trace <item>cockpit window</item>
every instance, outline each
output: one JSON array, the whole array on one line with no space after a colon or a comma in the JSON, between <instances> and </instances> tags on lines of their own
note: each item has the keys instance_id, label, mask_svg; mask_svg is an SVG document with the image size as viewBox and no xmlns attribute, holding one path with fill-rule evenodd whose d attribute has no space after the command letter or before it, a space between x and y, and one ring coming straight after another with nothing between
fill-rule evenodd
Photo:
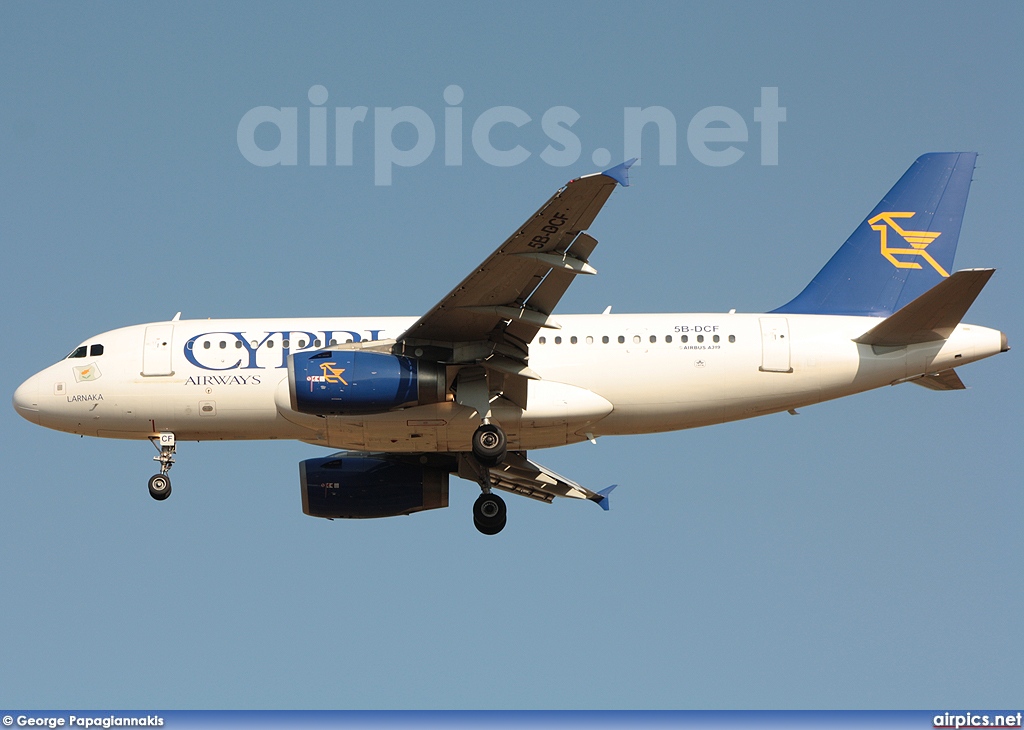
<instances>
[{"instance_id":1,"label":"cockpit window","mask_svg":"<svg viewBox=\"0 0 1024 730\"><path fill-rule=\"evenodd\" d=\"M83 345L77 348L68 355L66 359L79 358L83 358L87 356L87 347Z\"/></svg>"},{"instance_id":2,"label":"cockpit window","mask_svg":"<svg viewBox=\"0 0 1024 730\"><path fill-rule=\"evenodd\" d=\"M94 357L103 355L104 349L103 344L94 344L90 346L90 350L89 352L90 356Z\"/></svg>"}]
</instances>

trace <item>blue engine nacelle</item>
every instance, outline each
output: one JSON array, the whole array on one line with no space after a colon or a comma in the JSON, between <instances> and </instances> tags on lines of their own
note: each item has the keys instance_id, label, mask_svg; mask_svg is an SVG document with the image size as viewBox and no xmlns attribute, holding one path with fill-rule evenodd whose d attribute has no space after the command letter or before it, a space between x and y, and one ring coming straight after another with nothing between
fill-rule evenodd
<instances>
[{"instance_id":1,"label":"blue engine nacelle","mask_svg":"<svg viewBox=\"0 0 1024 730\"><path fill-rule=\"evenodd\" d=\"M311 516L329 518L375 518L409 514L424 510L448 507L448 470L438 466L429 466L383 457L349 454L343 452L326 458L311 459L300 462L303 513Z\"/></svg>"},{"instance_id":2,"label":"blue engine nacelle","mask_svg":"<svg viewBox=\"0 0 1024 730\"><path fill-rule=\"evenodd\" d=\"M441 364L378 352L353 350L336 350L294 354L287 360L291 408L297 412L315 415L338 415L379 413L399 408L444 401L446 394L445 368Z\"/></svg>"}]
</instances>

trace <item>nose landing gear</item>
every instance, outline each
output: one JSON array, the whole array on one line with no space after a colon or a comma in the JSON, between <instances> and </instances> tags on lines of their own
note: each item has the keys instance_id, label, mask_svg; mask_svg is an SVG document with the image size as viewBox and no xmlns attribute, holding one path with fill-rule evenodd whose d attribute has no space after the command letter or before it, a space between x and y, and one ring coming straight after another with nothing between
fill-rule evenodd
<instances>
[{"instance_id":1,"label":"nose landing gear","mask_svg":"<svg viewBox=\"0 0 1024 730\"><path fill-rule=\"evenodd\" d=\"M168 498L171 492L171 485L169 477L163 474L158 474L151 477L148 484L149 493L152 498L158 501L162 501Z\"/></svg>"},{"instance_id":2,"label":"nose landing gear","mask_svg":"<svg viewBox=\"0 0 1024 730\"><path fill-rule=\"evenodd\" d=\"M174 455L176 451L175 437L173 433L165 432L149 438L160 454L152 458L160 463L160 473L151 477L148 484L150 496L157 501L163 501L171 495L171 483L168 473L174 462Z\"/></svg>"}]
</instances>

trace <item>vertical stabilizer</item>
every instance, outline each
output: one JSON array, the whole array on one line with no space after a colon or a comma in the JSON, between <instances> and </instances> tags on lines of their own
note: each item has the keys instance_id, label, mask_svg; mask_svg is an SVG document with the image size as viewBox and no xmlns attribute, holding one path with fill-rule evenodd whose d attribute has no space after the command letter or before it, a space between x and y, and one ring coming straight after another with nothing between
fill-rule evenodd
<instances>
[{"instance_id":1,"label":"vertical stabilizer","mask_svg":"<svg viewBox=\"0 0 1024 730\"><path fill-rule=\"evenodd\" d=\"M948 277L951 272L977 153L932 153L920 156L802 292L790 302L773 312L782 314L827 314L873 316L888 316Z\"/></svg>"}]
</instances>

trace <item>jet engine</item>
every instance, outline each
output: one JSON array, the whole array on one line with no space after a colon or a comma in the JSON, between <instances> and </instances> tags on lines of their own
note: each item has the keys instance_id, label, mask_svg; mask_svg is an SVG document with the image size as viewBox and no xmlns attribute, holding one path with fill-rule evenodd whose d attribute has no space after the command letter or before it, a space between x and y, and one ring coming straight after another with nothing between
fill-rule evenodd
<instances>
[{"instance_id":1,"label":"jet engine","mask_svg":"<svg viewBox=\"0 0 1024 730\"><path fill-rule=\"evenodd\" d=\"M446 398L445 368L441 364L378 352L353 350L295 353L288 359L288 375L291 406L294 411L314 415L342 415L379 413L398 408L440 402Z\"/></svg>"},{"instance_id":2,"label":"jet engine","mask_svg":"<svg viewBox=\"0 0 1024 730\"><path fill-rule=\"evenodd\" d=\"M420 511L447 507L449 470L438 466L430 466L390 458L342 452L326 458L310 459L300 462L300 474L303 513L311 516L329 518L375 518L409 514Z\"/></svg>"}]
</instances>

